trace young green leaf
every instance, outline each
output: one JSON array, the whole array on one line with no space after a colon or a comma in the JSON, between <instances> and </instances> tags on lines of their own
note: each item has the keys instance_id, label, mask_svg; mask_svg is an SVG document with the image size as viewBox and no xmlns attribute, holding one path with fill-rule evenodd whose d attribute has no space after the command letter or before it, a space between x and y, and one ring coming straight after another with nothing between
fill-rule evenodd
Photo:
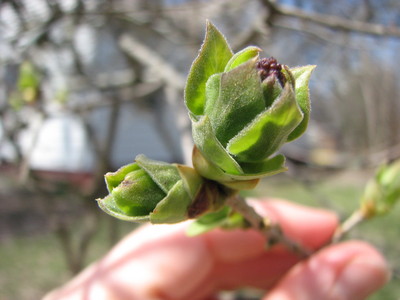
<instances>
[{"instance_id":1,"label":"young green leaf","mask_svg":"<svg viewBox=\"0 0 400 300\"><path fill-rule=\"evenodd\" d=\"M214 212L209 213L199 218L191 224L190 225L187 230L187 234L190 236L196 236L205 233L221 226L226 220L231 210L231 208L227 206L226 206L221 209L221 210Z\"/></svg>"},{"instance_id":2,"label":"young green leaf","mask_svg":"<svg viewBox=\"0 0 400 300\"><path fill-rule=\"evenodd\" d=\"M233 138L229 143L227 147L228 151L243 162L254 162L259 161L268 157L277 151L287 140L288 135L292 132L295 127L302 121L303 115L297 104L293 90L289 84L286 84L285 88L280 96L269 109L259 115L246 127Z\"/></svg>"},{"instance_id":3,"label":"young green leaf","mask_svg":"<svg viewBox=\"0 0 400 300\"><path fill-rule=\"evenodd\" d=\"M185 91L185 99L186 105L191 112L196 115L200 115L203 114L205 99L205 88L208 78L212 75L223 71L227 63L233 54L225 38L211 22L207 22L206 36L203 44L197 57L194 61L191 67L186 84Z\"/></svg>"},{"instance_id":4,"label":"young green leaf","mask_svg":"<svg viewBox=\"0 0 400 300\"><path fill-rule=\"evenodd\" d=\"M258 57L259 53L262 50L259 48L254 46L250 46L246 48L235 54L234 54L225 67L224 72L227 72L244 63L253 58L254 58Z\"/></svg>"},{"instance_id":5,"label":"young green leaf","mask_svg":"<svg viewBox=\"0 0 400 300\"><path fill-rule=\"evenodd\" d=\"M265 109L265 103L258 73L255 65L257 59L251 59L230 71L222 74L221 81L221 86L219 96L208 116L210 120L215 135L222 145L226 146L228 142L260 113Z\"/></svg>"},{"instance_id":6,"label":"young green leaf","mask_svg":"<svg viewBox=\"0 0 400 300\"><path fill-rule=\"evenodd\" d=\"M197 122L193 122L193 137L194 141L198 148L203 154L203 155L207 155L206 159L211 159L215 165L219 167L227 173L232 174L242 174L242 170L239 165L229 154L221 144L216 138L213 132L211 124L209 119L206 115Z\"/></svg>"},{"instance_id":7,"label":"young green leaf","mask_svg":"<svg viewBox=\"0 0 400 300\"><path fill-rule=\"evenodd\" d=\"M316 66L314 65L308 65L291 69L290 70L295 80L295 90L296 98L297 102L303 113L303 119L293 132L288 136L288 142L298 138L304 133L308 125L310 114L311 108L309 90L309 83L310 77L312 73Z\"/></svg>"}]
</instances>

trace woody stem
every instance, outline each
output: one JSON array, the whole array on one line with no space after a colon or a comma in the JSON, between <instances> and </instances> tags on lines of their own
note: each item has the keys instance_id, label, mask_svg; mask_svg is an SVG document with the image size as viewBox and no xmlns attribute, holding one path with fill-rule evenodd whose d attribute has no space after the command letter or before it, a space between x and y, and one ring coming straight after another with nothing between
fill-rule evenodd
<instances>
[{"instance_id":1,"label":"woody stem","mask_svg":"<svg viewBox=\"0 0 400 300\"><path fill-rule=\"evenodd\" d=\"M242 215L249 224L255 229L259 231L266 237L267 243L267 247L271 247L279 243L283 244L285 246L290 250L304 257L308 257L311 253L308 249L305 248L301 245L292 240L284 234L279 224L273 222L267 217L262 217L255 211L253 207L249 205L245 199L239 195L235 195L227 199L226 204L232 208L235 211Z\"/></svg>"},{"instance_id":2,"label":"woody stem","mask_svg":"<svg viewBox=\"0 0 400 300\"><path fill-rule=\"evenodd\" d=\"M334 234L332 239L332 243L334 243L338 242L348 233L355 227L366 219L365 215L361 210L357 210L347 219L338 227Z\"/></svg>"}]
</instances>

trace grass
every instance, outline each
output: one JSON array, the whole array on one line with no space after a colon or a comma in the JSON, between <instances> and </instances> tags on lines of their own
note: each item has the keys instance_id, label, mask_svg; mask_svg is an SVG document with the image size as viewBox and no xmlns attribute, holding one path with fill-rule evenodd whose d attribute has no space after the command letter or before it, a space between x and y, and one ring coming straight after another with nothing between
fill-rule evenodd
<instances>
[{"instance_id":1,"label":"grass","mask_svg":"<svg viewBox=\"0 0 400 300\"><path fill-rule=\"evenodd\" d=\"M24 300L41 299L45 293L67 281L71 276L64 259L59 242L55 236L55 235L48 233L31 237L17 237L3 241L0 245L0 300ZM100 257L109 250L110 246L107 227L107 216L101 223L98 231L95 236L88 255L87 264ZM134 228L131 223L126 223L120 222L120 231L121 235L125 234Z\"/></svg>"},{"instance_id":2,"label":"grass","mask_svg":"<svg viewBox=\"0 0 400 300\"><path fill-rule=\"evenodd\" d=\"M52 287L66 280L68 276L65 267L62 255L55 239L50 235L45 235L41 236L29 237L11 239L1 244L0 249L0 289L2 292L2 299L40 299L44 292L49 290Z\"/></svg>"},{"instance_id":3,"label":"grass","mask_svg":"<svg viewBox=\"0 0 400 300\"><path fill-rule=\"evenodd\" d=\"M66 281L70 277L58 242L52 233L31 237L16 237L0 243L0 285L1 295L0 299L5 300L17 299L22 300L40 299L44 293ZM308 205L328 208L337 211L341 217L348 216L358 205L357 200L361 194L364 182L363 178L357 180L338 177L334 177L324 180L319 179L307 185L302 184L286 175L278 175L263 181L257 189L249 194L256 196L267 196L284 198ZM387 258L395 273L391 281L381 290L369 298L369 300L390 299L397 299L400 294L400 279L398 275L400 264L398 257L400 250L398 239L400 235L400 227L398 223L398 216L400 212L400 205L387 216L378 218L361 225L353 232L349 238L357 238L365 240L376 246ZM109 248L107 222L103 221L100 225L89 254L88 263L103 255ZM132 230L132 224L120 222L120 232L122 235ZM107 216L104 220L109 220Z\"/></svg>"}]
</instances>

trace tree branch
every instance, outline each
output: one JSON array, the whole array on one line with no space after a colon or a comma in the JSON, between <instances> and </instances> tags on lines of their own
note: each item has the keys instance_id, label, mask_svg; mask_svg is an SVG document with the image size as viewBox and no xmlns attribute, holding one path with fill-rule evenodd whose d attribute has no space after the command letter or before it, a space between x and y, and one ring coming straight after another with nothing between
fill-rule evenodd
<instances>
[{"instance_id":1,"label":"tree branch","mask_svg":"<svg viewBox=\"0 0 400 300\"><path fill-rule=\"evenodd\" d=\"M261 0L262 4L270 10L272 16L277 16L277 15L297 18L298 19L334 29L344 31L348 31L379 36L385 36L400 37L400 28L395 26L387 26L380 24L352 20L327 14L315 13L310 13L298 8L291 7L284 5L280 5L271 0Z\"/></svg>"},{"instance_id":2,"label":"tree branch","mask_svg":"<svg viewBox=\"0 0 400 300\"><path fill-rule=\"evenodd\" d=\"M170 64L156 52L152 49L141 42L132 36L127 34L123 34L120 38L119 42L122 49L126 54L135 58L141 62L148 67L157 70L158 77L168 84L180 90L183 90L185 83L185 78Z\"/></svg>"}]
</instances>

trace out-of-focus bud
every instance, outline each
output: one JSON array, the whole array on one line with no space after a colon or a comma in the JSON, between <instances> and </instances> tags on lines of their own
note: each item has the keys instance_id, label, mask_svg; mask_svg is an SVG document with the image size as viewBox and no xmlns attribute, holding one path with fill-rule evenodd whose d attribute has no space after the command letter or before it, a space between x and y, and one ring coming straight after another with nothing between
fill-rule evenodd
<instances>
[{"instance_id":1,"label":"out-of-focus bud","mask_svg":"<svg viewBox=\"0 0 400 300\"><path fill-rule=\"evenodd\" d=\"M25 61L20 65L19 70L18 78L15 91L14 89L11 94L8 100L11 107L16 110L19 110L26 105L30 105L35 103L40 97L40 77L38 72L34 65L30 61Z\"/></svg>"},{"instance_id":2,"label":"out-of-focus bud","mask_svg":"<svg viewBox=\"0 0 400 300\"><path fill-rule=\"evenodd\" d=\"M361 201L361 212L366 219L377 215L381 215L389 212L392 208L400 199L400 159L399 159L389 164L386 164L380 167L373 178L369 181L367 185Z\"/></svg>"},{"instance_id":3,"label":"out-of-focus bud","mask_svg":"<svg viewBox=\"0 0 400 300\"><path fill-rule=\"evenodd\" d=\"M25 62L21 64L20 69L18 81L17 83L18 89L21 94L23 100L27 103L31 103L35 101L39 95L39 76L37 71L33 65L29 62Z\"/></svg>"},{"instance_id":4,"label":"out-of-focus bud","mask_svg":"<svg viewBox=\"0 0 400 300\"><path fill-rule=\"evenodd\" d=\"M274 58L259 59L260 48L250 46L235 54L230 49L224 37L212 24L208 22L206 36L198 56L193 63L188 78L185 90L185 101L190 113L193 127L193 136L196 147L194 151L193 160L194 167L202 176L222 183L233 188L241 189L252 188L261 177L278 173L286 170L284 165L285 159L283 155L272 156L284 144L301 136L306 129L309 117L310 107L308 84L311 73L315 66L306 66L291 69L278 63Z\"/></svg>"},{"instance_id":5,"label":"out-of-focus bud","mask_svg":"<svg viewBox=\"0 0 400 300\"><path fill-rule=\"evenodd\" d=\"M151 160L140 154L132 164L127 165L112 173L106 173L105 178L109 195L102 199L98 199L98 203L101 209L113 216L123 220L135 222L168 223L176 223L190 218L194 218L208 212L217 210L221 208L226 197L230 196L230 191L221 187L214 182L202 179L193 168L177 164L172 164Z\"/></svg>"}]
</instances>

